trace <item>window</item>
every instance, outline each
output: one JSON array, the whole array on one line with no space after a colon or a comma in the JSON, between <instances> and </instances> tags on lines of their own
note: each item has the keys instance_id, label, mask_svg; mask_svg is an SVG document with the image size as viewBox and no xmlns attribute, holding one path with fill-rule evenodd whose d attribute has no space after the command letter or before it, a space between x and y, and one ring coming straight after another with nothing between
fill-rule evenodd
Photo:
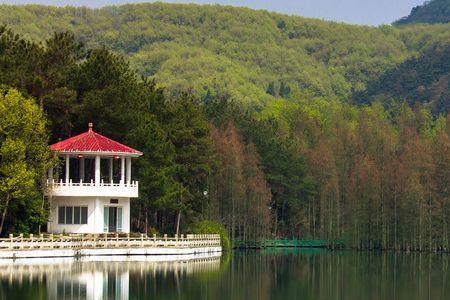
<instances>
[{"instance_id":1,"label":"window","mask_svg":"<svg viewBox=\"0 0 450 300\"><path fill-rule=\"evenodd\" d=\"M81 215L80 214L81 207L74 207L74 224L80 224Z\"/></svg>"},{"instance_id":2,"label":"window","mask_svg":"<svg viewBox=\"0 0 450 300\"><path fill-rule=\"evenodd\" d=\"M57 295L57 299L67 300L82 299L87 299L87 290L86 283L84 283L77 281L63 280L65 281L57 281L57 287L56 291Z\"/></svg>"},{"instance_id":3,"label":"window","mask_svg":"<svg viewBox=\"0 0 450 300\"><path fill-rule=\"evenodd\" d=\"M65 208L63 205L61 208L61 205L58 209L58 223L61 224L65 224Z\"/></svg>"},{"instance_id":4,"label":"window","mask_svg":"<svg viewBox=\"0 0 450 300\"><path fill-rule=\"evenodd\" d=\"M73 207L71 207L67 206L66 209L66 224L73 224Z\"/></svg>"},{"instance_id":5,"label":"window","mask_svg":"<svg viewBox=\"0 0 450 300\"><path fill-rule=\"evenodd\" d=\"M87 224L88 214L88 208L86 207L81 207L81 224Z\"/></svg>"},{"instance_id":6,"label":"window","mask_svg":"<svg viewBox=\"0 0 450 300\"><path fill-rule=\"evenodd\" d=\"M88 209L87 207L73 206L59 206L58 209L58 224L65 224L69 225L76 224L87 224L87 219Z\"/></svg>"}]
</instances>

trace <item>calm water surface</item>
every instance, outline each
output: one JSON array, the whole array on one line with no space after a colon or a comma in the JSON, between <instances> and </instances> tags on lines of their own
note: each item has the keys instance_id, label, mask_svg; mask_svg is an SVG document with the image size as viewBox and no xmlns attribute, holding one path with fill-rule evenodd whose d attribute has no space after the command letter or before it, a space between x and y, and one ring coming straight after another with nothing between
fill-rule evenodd
<instances>
[{"instance_id":1,"label":"calm water surface","mask_svg":"<svg viewBox=\"0 0 450 300\"><path fill-rule=\"evenodd\" d=\"M448 255L405 254L354 252L350 251L334 252L316 250L270 249L263 251L234 252L229 258L205 257L177 262L151 262L139 257L129 258L115 258L116 261L100 261L106 258L92 258L87 261L62 260L38 261L17 261L13 264L0 265L0 299L78 299L266 299L346 299L350 300L371 299L450 299L450 275Z\"/></svg>"}]
</instances>

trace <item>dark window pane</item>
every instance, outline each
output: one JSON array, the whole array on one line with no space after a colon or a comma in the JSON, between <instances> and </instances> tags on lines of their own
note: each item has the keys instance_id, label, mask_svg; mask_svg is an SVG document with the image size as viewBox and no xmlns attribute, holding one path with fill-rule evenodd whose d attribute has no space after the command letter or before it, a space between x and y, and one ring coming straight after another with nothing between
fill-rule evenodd
<instances>
[{"instance_id":1,"label":"dark window pane","mask_svg":"<svg viewBox=\"0 0 450 300\"><path fill-rule=\"evenodd\" d=\"M87 298L87 293L86 284L80 283L80 299L87 299L86 296Z\"/></svg>"},{"instance_id":2,"label":"dark window pane","mask_svg":"<svg viewBox=\"0 0 450 300\"><path fill-rule=\"evenodd\" d=\"M66 224L73 224L73 207L66 207Z\"/></svg>"},{"instance_id":3,"label":"dark window pane","mask_svg":"<svg viewBox=\"0 0 450 300\"><path fill-rule=\"evenodd\" d=\"M79 283L77 282L73 282L73 290L72 292L73 298L77 299L79 296Z\"/></svg>"},{"instance_id":4,"label":"dark window pane","mask_svg":"<svg viewBox=\"0 0 450 300\"><path fill-rule=\"evenodd\" d=\"M81 208L79 207L74 207L74 224L80 224L80 212Z\"/></svg>"},{"instance_id":5,"label":"dark window pane","mask_svg":"<svg viewBox=\"0 0 450 300\"><path fill-rule=\"evenodd\" d=\"M65 208L64 206L60 206L58 209L58 224L65 224Z\"/></svg>"},{"instance_id":6,"label":"dark window pane","mask_svg":"<svg viewBox=\"0 0 450 300\"><path fill-rule=\"evenodd\" d=\"M88 208L86 207L81 207L81 224L87 224L88 212Z\"/></svg>"},{"instance_id":7,"label":"dark window pane","mask_svg":"<svg viewBox=\"0 0 450 300\"><path fill-rule=\"evenodd\" d=\"M57 284L57 298L59 299L64 298L64 282L60 281L58 281Z\"/></svg>"}]
</instances>

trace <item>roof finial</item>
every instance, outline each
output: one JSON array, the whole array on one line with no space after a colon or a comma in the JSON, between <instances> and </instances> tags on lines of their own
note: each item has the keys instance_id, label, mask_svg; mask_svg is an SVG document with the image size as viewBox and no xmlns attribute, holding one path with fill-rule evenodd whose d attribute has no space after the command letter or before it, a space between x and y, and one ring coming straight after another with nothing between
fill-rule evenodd
<instances>
[{"instance_id":1,"label":"roof finial","mask_svg":"<svg viewBox=\"0 0 450 300\"><path fill-rule=\"evenodd\" d=\"M93 123L91 122L88 123L89 132L92 132L93 128Z\"/></svg>"}]
</instances>

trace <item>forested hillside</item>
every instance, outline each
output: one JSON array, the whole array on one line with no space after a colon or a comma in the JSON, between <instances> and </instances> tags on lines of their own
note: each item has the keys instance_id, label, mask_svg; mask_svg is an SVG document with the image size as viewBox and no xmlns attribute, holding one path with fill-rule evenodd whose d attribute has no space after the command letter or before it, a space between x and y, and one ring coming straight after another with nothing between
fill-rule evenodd
<instances>
[{"instance_id":1,"label":"forested hillside","mask_svg":"<svg viewBox=\"0 0 450 300\"><path fill-rule=\"evenodd\" d=\"M400 102L405 101L413 105L418 101L431 110L434 115L450 112L450 43L437 43L418 57L414 57L407 60L395 68L384 73L379 80L369 83L367 89L363 92L355 95L355 98L364 103L371 102L375 100L380 101L390 106L394 102Z\"/></svg>"},{"instance_id":2,"label":"forested hillside","mask_svg":"<svg viewBox=\"0 0 450 300\"><path fill-rule=\"evenodd\" d=\"M415 23L427 23L431 24L438 23L446 23L450 22L450 0L432 0L430 1L426 1L423 5L414 7L411 12L409 16L403 18L394 23L400 25L410 24Z\"/></svg>"},{"instance_id":3,"label":"forested hillside","mask_svg":"<svg viewBox=\"0 0 450 300\"><path fill-rule=\"evenodd\" d=\"M450 39L450 25L446 24L431 26L420 25L399 28L386 26L375 28L342 24L242 8L154 3L101 8L94 10L86 8L57 8L32 5L26 6L0 6L0 19L15 31L35 40L43 41L54 31L72 31L77 39L91 47L105 47L125 56L140 74L156 78L168 95L176 96L189 87L199 98L205 99L224 94L247 106L259 109L278 99L295 99L315 97L345 101L355 98L354 102L365 103L373 100L377 94L386 93L382 86L376 90L376 82L392 76L396 68L425 55L435 56L432 52L436 44L444 43ZM422 94L416 95L407 88L400 85L394 94L388 94L392 98L405 99L409 102L430 102ZM425 87L431 89L430 94L436 94L433 87L441 84L441 77L433 75ZM445 105L438 105L433 110L442 109ZM369 85L369 94L365 91Z\"/></svg>"},{"instance_id":4,"label":"forested hillside","mask_svg":"<svg viewBox=\"0 0 450 300\"><path fill-rule=\"evenodd\" d=\"M450 32L448 24L374 28L341 24L233 7L161 4L157 3L104 8L97 10L82 8L54 8L38 6L0 6L0 15L9 27L0 29L0 82L8 93L14 88L41 107L49 120L49 135L42 140L63 138L85 130L87 122L93 121L98 131L144 152L135 171L140 181L141 196L133 205L133 229L141 231L176 232L179 226L184 233L203 220L212 220L225 226L232 238L251 240L269 237L297 237L346 240L350 245L359 248L431 250L449 248L450 200L450 118L444 114L448 109L448 43ZM45 217L46 207L30 206L43 216L29 225L17 227L19 208L6 215L6 228L11 231L27 230L33 233ZM26 197L14 197L12 203L26 203ZM5 175L0 172L0 186ZM5 145L4 133L0 142Z\"/></svg>"},{"instance_id":5,"label":"forested hillside","mask_svg":"<svg viewBox=\"0 0 450 300\"><path fill-rule=\"evenodd\" d=\"M271 101L278 97L295 99L300 97L313 96L345 100L355 91L363 90L368 82L376 79L386 70L402 62L410 56L408 37L403 37L401 31L386 27L381 29L328 22L242 8L214 6L182 5L157 3L110 7L94 10L83 8L55 8L39 6L0 6L0 19L15 31L37 40L43 40L54 31L72 30L80 41L94 47L102 45L125 55L141 74L155 76L172 93L178 93L187 87L192 87L200 97L205 97L211 94L226 93L241 102L260 105ZM428 36L424 36L418 44L426 44ZM435 28L444 33L445 29Z\"/></svg>"}]
</instances>

